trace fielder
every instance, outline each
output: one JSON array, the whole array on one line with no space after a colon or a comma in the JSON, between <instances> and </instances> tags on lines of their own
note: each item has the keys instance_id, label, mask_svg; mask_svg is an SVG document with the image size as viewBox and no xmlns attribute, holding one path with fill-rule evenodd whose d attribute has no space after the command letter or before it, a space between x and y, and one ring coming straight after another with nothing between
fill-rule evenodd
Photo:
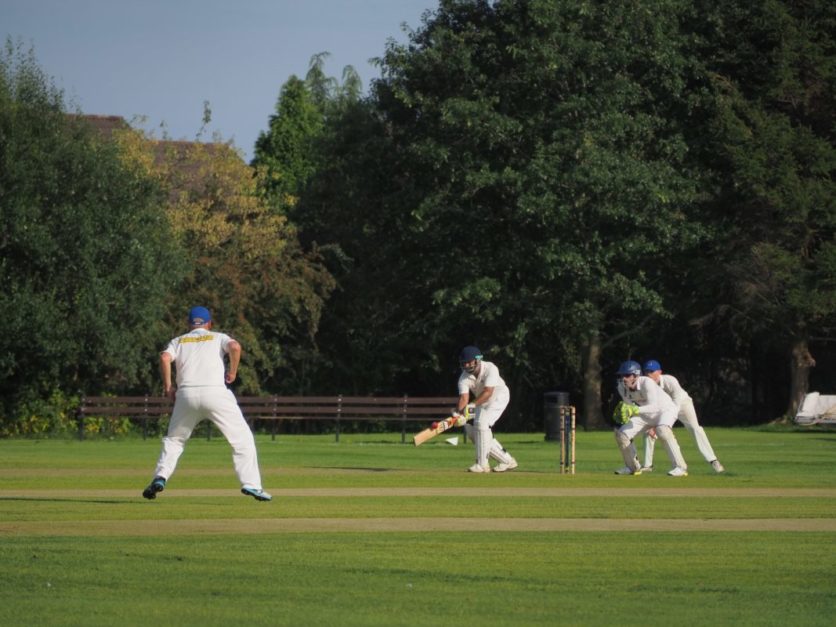
<instances>
[{"instance_id":1,"label":"fielder","mask_svg":"<svg viewBox=\"0 0 836 627\"><path fill-rule=\"evenodd\" d=\"M687 476L687 465L684 460L672 428L677 416L677 409L672 399L649 377L641 376L641 365L637 362L630 360L622 363L617 372L619 378L617 389L622 400L613 416L615 422L620 423L613 432L626 466L614 472L620 475L640 475L642 470L633 441L636 436L653 428L664 445L673 466L668 475L676 477Z\"/></svg>"},{"instance_id":2,"label":"fielder","mask_svg":"<svg viewBox=\"0 0 836 627\"><path fill-rule=\"evenodd\" d=\"M197 424L205 419L212 421L220 430L232 447L234 468L242 487L241 492L260 501L270 501L272 497L262 489L254 437L242 414L232 391L226 386L236 379L242 349L238 342L226 334L211 331L212 321L210 311L202 306L190 309L188 319L190 331L172 340L160 355L160 368L164 395L175 400L167 434L162 443L162 448L151 483L143 491L143 498L155 499L157 494L165 489L166 483L174 472L185 445ZM177 389L172 388L172 361L176 366ZM229 370L224 373L224 355L229 356Z\"/></svg>"},{"instance_id":3,"label":"fielder","mask_svg":"<svg viewBox=\"0 0 836 627\"><path fill-rule=\"evenodd\" d=\"M474 442L476 451L476 463L467 470L476 473L491 472L489 457L498 462L493 468L493 472L503 472L517 468L518 463L493 436L491 429L501 416L510 401L510 393L495 364L484 361L480 350L474 346L468 346L461 350L459 360L462 371L458 380L458 388L459 398L454 415L459 416L467 435ZM473 425L466 422L469 403L473 405L474 413Z\"/></svg>"},{"instance_id":4,"label":"fielder","mask_svg":"<svg viewBox=\"0 0 836 627\"><path fill-rule=\"evenodd\" d=\"M725 469L718 459L703 428L699 425L693 401L674 376L662 373L662 368L658 360L649 360L644 363L643 368L644 375L654 380L672 398L678 409L678 419L694 437L701 454L717 473L722 473ZM645 435L645 451L643 471L652 471L656 435L651 431Z\"/></svg>"}]
</instances>

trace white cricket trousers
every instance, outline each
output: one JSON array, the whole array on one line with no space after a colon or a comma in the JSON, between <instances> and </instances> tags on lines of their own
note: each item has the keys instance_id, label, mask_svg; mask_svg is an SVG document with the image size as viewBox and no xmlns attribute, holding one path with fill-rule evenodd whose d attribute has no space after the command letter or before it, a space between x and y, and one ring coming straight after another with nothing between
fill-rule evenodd
<instances>
[{"instance_id":1,"label":"white cricket trousers","mask_svg":"<svg viewBox=\"0 0 836 627\"><path fill-rule=\"evenodd\" d=\"M178 389L167 434L163 439L161 452L154 475L169 479L174 472L185 445L195 428L202 420L207 419L216 425L232 447L234 470L242 486L262 489L254 437L238 405L233 392L224 386L183 387Z\"/></svg>"},{"instance_id":2,"label":"white cricket trousers","mask_svg":"<svg viewBox=\"0 0 836 627\"><path fill-rule=\"evenodd\" d=\"M509 403L511 396L498 394L495 398L491 398L489 403L476 408L476 414L472 424L465 424L465 431L474 443L476 451L476 463L484 468L488 468L488 457L492 458L501 463L510 463L515 460L494 437L491 429L501 416Z\"/></svg>"},{"instance_id":3,"label":"white cricket trousers","mask_svg":"<svg viewBox=\"0 0 836 627\"><path fill-rule=\"evenodd\" d=\"M677 418L686 428L695 439L699 452L707 462L713 462L717 457L704 430L699 424L694 405L692 400L687 400L680 406ZM645 434L645 448L644 467L652 466L653 462L655 445L655 439Z\"/></svg>"},{"instance_id":4,"label":"white cricket trousers","mask_svg":"<svg viewBox=\"0 0 836 627\"><path fill-rule=\"evenodd\" d=\"M680 468L687 471L687 465L682 455L678 442L671 428L676 419L675 415L672 410L660 417L651 419L646 419L639 416L634 416L624 425L614 430L615 438L627 467L637 470L642 466L638 461L636 448L633 442L634 438L641 434L646 434L649 429L654 428L662 441L673 468Z\"/></svg>"}]
</instances>

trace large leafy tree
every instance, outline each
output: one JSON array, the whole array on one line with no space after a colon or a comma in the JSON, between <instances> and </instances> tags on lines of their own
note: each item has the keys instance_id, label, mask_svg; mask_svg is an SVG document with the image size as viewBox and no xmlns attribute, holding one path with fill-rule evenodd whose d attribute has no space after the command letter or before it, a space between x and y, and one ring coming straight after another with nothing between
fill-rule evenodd
<instances>
[{"instance_id":1,"label":"large leafy tree","mask_svg":"<svg viewBox=\"0 0 836 627\"><path fill-rule=\"evenodd\" d=\"M671 252L693 245L697 232L683 227L694 191L692 179L683 170L684 140L674 119L688 106L683 92L689 67L682 55L678 28L679 2L614 2L610 3L443 1L404 46L391 41L381 62L383 77L374 85L374 114L345 135L351 145L326 173L332 182L342 173L344 186L329 202L329 220L322 222L321 241L336 233L351 267L342 311L351 311L352 357L377 368L363 370L377 388L409 381L448 387L458 345L476 342L507 371L521 413L531 414L539 392L561 383L577 388L585 380L587 425L601 424L601 359L623 358L643 318L667 314L654 272L643 270L640 261L652 256L662 262Z\"/></svg>"},{"instance_id":2,"label":"large leafy tree","mask_svg":"<svg viewBox=\"0 0 836 627\"><path fill-rule=\"evenodd\" d=\"M323 52L311 57L309 70L304 80L293 75L282 85L274 113L269 119L269 128L258 135L252 165L261 171L261 191L271 204L282 213L298 217L295 207L307 183L328 157L320 146L328 121L359 100L362 84L354 68L348 65L343 71L343 83L325 74L323 64L329 53Z\"/></svg>"},{"instance_id":3,"label":"large leafy tree","mask_svg":"<svg viewBox=\"0 0 836 627\"><path fill-rule=\"evenodd\" d=\"M751 403L756 412L778 411L774 404L783 400L785 413L794 415L809 386L810 369L816 364L811 345L824 353L836 327L836 191L833 181L836 152L834 137L836 74L833 54L836 8L832 3L815 0L801 3L772 0L756 3L706 1L699 5L696 44L713 99L693 144L716 184L708 218L719 232L709 252L712 262L703 270L712 291L698 306L706 312L700 323L722 331L731 345L747 356L745 376L752 389ZM777 390L778 398L770 402L769 393ZM777 354L780 367L770 355Z\"/></svg>"},{"instance_id":4,"label":"large leafy tree","mask_svg":"<svg viewBox=\"0 0 836 627\"><path fill-rule=\"evenodd\" d=\"M151 180L123 162L114 144L102 141L80 118L67 116L61 92L54 88L37 64L34 54L9 41L0 59L0 280L4 286L0 294L0 391L8 417L13 417L23 402L46 398L55 390L68 394L84 391L91 393L114 388L148 390L150 370L147 357L154 345L155 321L162 319L166 295L181 274L176 245L161 207L158 189Z\"/></svg>"},{"instance_id":5,"label":"large leafy tree","mask_svg":"<svg viewBox=\"0 0 836 627\"><path fill-rule=\"evenodd\" d=\"M242 363L240 381L241 391L252 394L281 391L298 394L306 391L306 365L315 351L313 341L324 302L332 286L332 279L314 253L303 253L295 229L285 216L273 210L259 191L262 181L229 144L153 141L133 131L126 131L117 138L123 151L134 163L143 164L167 193L166 216L185 253L190 271L171 293L167 319L173 332L181 330L187 308L196 304L208 305L213 311L219 327L232 332L245 346L247 357Z\"/></svg>"}]
</instances>

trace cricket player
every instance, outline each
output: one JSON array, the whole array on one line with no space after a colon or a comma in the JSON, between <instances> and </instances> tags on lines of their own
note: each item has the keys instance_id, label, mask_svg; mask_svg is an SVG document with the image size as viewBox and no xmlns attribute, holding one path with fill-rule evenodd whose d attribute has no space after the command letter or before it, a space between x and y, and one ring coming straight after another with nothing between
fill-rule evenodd
<instances>
[{"instance_id":1,"label":"cricket player","mask_svg":"<svg viewBox=\"0 0 836 627\"><path fill-rule=\"evenodd\" d=\"M694 437L701 454L717 473L723 473L725 469L718 459L703 428L699 425L693 401L674 376L663 374L661 364L656 360L650 359L643 364L643 374L652 379L671 397L678 409L678 419ZM656 435L652 430L645 435L645 451L643 471L652 471Z\"/></svg>"},{"instance_id":2,"label":"cricket player","mask_svg":"<svg viewBox=\"0 0 836 627\"><path fill-rule=\"evenodd\" d=\"M636 436L654 428L657 435L662 441L673 466L668 475L676 477L687 476L687 465L684 460L672 428L677 416L677 408L672 399L649 377L641 376L641 365L637 362L630 360L622 363L617 372L619 378L617 389L622 399L620 410L626 421L613 431L626 466L614 472L621 475L641 475L641 467L633 441Z\"/></svg>"},{"instance_id":3,"label":"cricket player","mask_svg":"<svg viewBox=\"0 0 836 627\"><path fill-rule=\"evenodd\" d=\"M489 456L498 462L493 468L493 472L503 472L515 469L519 464L493 436L491 428L498 420L510 401L510 393L495 364L483 360L482 352L475 346L467 346L460 352L459 361L462 370L458 382L459 399L454 415L460 416L467 435L474 442L476 451L476 463L467 470L476 473L490 472ZM475 413L473 424L463 422L469 404L472 404Z\"/></svg>"},{"instance_id":4,"label":"cricket player","mask_svg":"<svg viewBox=\"0 0 836 627\"><path fill-rule=\"evenodd\" d=\"M228 387L236 378L242 350L241 345L227 334L212 331L211 313L204 307L193 307L188 314L189 332L173 339L160 355L160 369L164 394L175 401L167 434L163 441L153 480L143 492L143 498L152 499L165 489L166 482L174 472L185 445L197 424L205 419L212 421L219 429L232 447L234 468L242 487L241 492L260 501L270 501L272 497L262 489L254 437L244 418L233 393ZM172 386L172 362L176 368L177 389ZM225 374L224 358L228 354L229 367Z\"/></svg>"}]
</instances>

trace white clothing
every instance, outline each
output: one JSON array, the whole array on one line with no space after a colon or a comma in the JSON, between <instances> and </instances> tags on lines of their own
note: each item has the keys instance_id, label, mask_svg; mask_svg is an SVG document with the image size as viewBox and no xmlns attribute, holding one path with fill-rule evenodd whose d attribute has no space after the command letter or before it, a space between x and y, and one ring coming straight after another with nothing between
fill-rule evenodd
<instances>
[{"instance_id":1,"label":"white clothing","mask_svg":"<svg viewBox=\"0 0 836 627\"><path fill-rule=\"evenodd\" d=\"M225 334L199 328L172 340L164 351L172 355L175 368L178 387L167 434L163 439L161 452L154 474L167 480L174 472L185 445L197 424L206 418L217 426L232 447L234 469L242 487L262 489L254 437L239 407L232 391L226 387L224 358L232 338Z\"/></svg>"},{"instance_id":2,"label":"white clothing","mask_svg":"<svg viewBox=\"0 0 836 627\"><path fill-rule=\"evenodd\" d=\"M677 416L677 408L672 399L651 379L645 376L639 376L635 390L631 390L626 387L623 380L619 380L617 387L619 394L624 401L632 403L639 406L639 415L648 428L660 425L673 426Z\"/></svg>"},{"instance_id":3,"label":"white clothing","mask_svg":"<svg viewBox=\"0 0 836 627\"><path fill-rule=\"evenodd\" d=\"M497 366L491 362L479 361L478 374L472 374L462 370L458 383L458 395L469 394L476 399L488 387L493 388L493 392L489 400L483 405L477 407L477 415L480 410L499 410L489 427L496 421L507 406L510 400L510 391L500 374Z\"/></svg>"},{"instance_id":4,"label":"white clothing","mask_svg":"<svg viewBox=\"0 0 836 627\"><path fill-rule=\"evenodd\" d=\"M465 425L466 432L476 446L476 464L482 467L489 467L488 456L506 465L514 460L493 436L491 429L501 416L510 401L510 391L502 378L496 365L491 362L480 360L477 374L462 370L457 386L459 395L469 395L473 399L478 398L486 388L494 388L490 397L484 404L476 406L473 425Z\"/></svg>"},{"instance_id":5,"label":"white clothing","mask_svg":"<svg viewBox=\"0 0 836 627\"><path fill-rule=\"evenodd\" d=\"M633 441L635 437L654 428L663 436L663 443L673 467L687 470L687 465L682 455L677 441L671 428L677 417L677 408L670 396L649 377L639 375L635 391L628 389L622 378L618 381L617 390L623 400L637 405L640 413L633 417L625 424L615 430L616 440L627 467L636 470L638 465L637 454Z\"/></svg>"},{"instance_id":6,"label":"white clothing","mask_svg":"<svg viewBox=\"0 0 836 627\"><path fill-rule=\"evenodd\" d=\"M714 451L703 428L699 425L693 401L674 376L662 373L658 385L672 398L678 409L677 419L682 423L695 439L698 449L707 462L711 462L717 459ZM645 436L645 454L644 467L652 466L655 443L655 439Z\"/></svg>"},{"instance_id":7,"label":"white clothing","mask_svg":"<svg viewBox=\"0 0 836 627\"><path fill-rule=\"evenodd\" d=\"M164 352L171 354L173 361L176 365L176 381L178 389L193 386L208 386L225 387L225 376L224 357L228 350L228 346L231 339L228 335L201 328L197 328L185 334L171 340Z\"/></svg>"}]
</instances>

